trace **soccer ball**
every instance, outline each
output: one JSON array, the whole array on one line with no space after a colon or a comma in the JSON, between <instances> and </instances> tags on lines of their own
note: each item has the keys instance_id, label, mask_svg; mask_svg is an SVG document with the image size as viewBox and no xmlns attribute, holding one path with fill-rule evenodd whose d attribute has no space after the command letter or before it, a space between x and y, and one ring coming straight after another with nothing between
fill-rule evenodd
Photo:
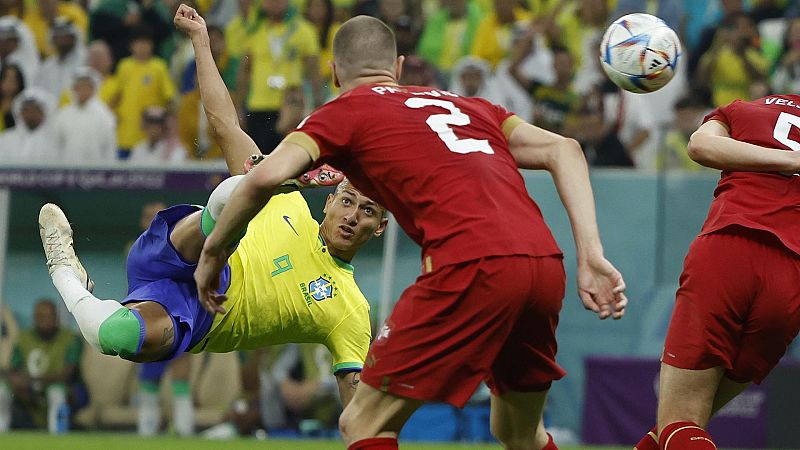
<instances>
[{"instance_id":1,"label":"soccer ball","mask_svg":"<svg viewBox=\"0 0 800 450\"><path fill-rule=\"evenodd\" d=\"M652 15L641 13L635 13L623 16L612 23L606 31L601 42L600 51L601 65L610 80L623 89L637 93L646 93L655 91L663 87L673 78L681 52L680 42L675 32L661 19Z\"/></svg>"}]
</instances>

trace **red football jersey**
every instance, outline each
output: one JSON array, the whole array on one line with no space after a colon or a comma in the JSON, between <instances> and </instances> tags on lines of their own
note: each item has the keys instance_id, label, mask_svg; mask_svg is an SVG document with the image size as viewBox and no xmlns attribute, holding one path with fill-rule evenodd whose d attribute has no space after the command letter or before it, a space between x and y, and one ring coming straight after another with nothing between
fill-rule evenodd
<instances>
[{"instance_id":1,"label":"red football jersey","mask_svg":"<svg viewBox=\"0 0 800 450\"><path fill-rule=\"evenodd\" d=\"M724 171L714 193L715 198L712 204L701 234L708 234L732 224L772 232L793 252L800 254L800 216L798 208L800 204L800 177L770 173ZM733 139L775 149L770 151L800 151L800 95L773 95L747 102L737 100L726 106L719 108L706 116L705 121L717 120L727 125Z\"/></svg>"},{"instance_id":2,"label":"red football jersey","mask_svg":"<svg viewBox=\"0 0 800 450\"><path fill-rule=\"evenodd\" d=\"M384 85L365 85L347 92L319 108L300 124L297 130L310 136L318 146L319 154L317 164L327 163L343 171L356 188L391 211L407 234L422 247L424 263L428 269L489 256L514 254L539 256L560 255L560 250L545 223L540 210L528 194L501 127L513 114L482 99L461 97L448 92L424 87L404 87Z\"/></svg>"}]
</instances>

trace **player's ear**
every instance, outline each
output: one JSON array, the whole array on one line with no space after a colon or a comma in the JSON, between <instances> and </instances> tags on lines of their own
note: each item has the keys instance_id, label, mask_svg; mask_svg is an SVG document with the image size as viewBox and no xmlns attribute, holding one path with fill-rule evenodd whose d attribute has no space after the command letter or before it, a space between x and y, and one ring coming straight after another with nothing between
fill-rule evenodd
<instances>
[{"instance_id":1,"label":"player's ear","mask_svg":"<svg viewBox=\"0 0 800 450\"><path fill-rule=\"evenodd\" d=\"M335 62L331 60L330 62L329 60L329 67L330 67L334 85L337 88L341 88L341 84L336 73L336 67Z\"/></svg>"},{"instance_id":2,"label":"player's ear","mask_svg":"<svg viewBox=\"0 0 800 450\"><path fill-rule=\"evenodd\" d=\"M329 194L326 200L325 205L323 209L323 213L327 213L327 210L328 208L332 203L334 199L334 194L330 193L332 194Z\"/></svg>"},{"instance_id":3,"label":"player's ear","mask_svg":"<svg viewBox=\"0 0 800 450\"><path fill-rule=\"evenodd\" d=\"M395 80L398 81L400 80L402 73L402 68L405 57L401 55L397 57L395 64L396 68L395 71Z\"/></svg>"},{"instance_id":4,"label":"player's ear","mask_svg":"<svg viewBox=\"0 0 800 450\"><path fill-rule=\"evenodd\" d=\"M384 217L381 221L380 224L374 233L374 236L379 237L384 233L388 223L388 218Z\"/></svg>"}]
</instances>

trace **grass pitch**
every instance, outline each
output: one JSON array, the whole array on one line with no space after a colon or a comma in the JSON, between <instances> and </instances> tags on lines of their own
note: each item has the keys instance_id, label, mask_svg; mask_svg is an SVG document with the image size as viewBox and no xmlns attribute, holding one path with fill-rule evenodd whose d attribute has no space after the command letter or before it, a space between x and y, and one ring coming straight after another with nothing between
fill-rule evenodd
<instances>
[{"instance_id":1,"label":"grass pitch","mask_svg":"<svg viewBox=\"0 0 800 450\"><path fill-rule=\"evenodd\" d=\"M324 440L271 440L239 439L224 441L214 441L195 438L162 437L148 438L139 438L135 434L117 433L91 433L77 432L55 436L40 432L12 432L0 435L0 449L7 450L145 450L153 449L162 450L273 450L343 450L344 446L340 441ZM402 443L400 447L404 450L494 450L500 449L499 445L481 444L438 444ZM591 447L592 449L619 450L631 450L625 447ZM564 447L560 450L575 450L584 449L589 447Z\"/></svg>"}]
</instances>

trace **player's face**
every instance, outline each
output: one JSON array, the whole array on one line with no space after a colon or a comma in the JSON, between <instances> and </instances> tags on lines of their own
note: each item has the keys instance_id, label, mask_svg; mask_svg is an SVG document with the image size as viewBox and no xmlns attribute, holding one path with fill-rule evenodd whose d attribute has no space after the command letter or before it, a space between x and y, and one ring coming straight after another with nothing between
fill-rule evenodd
<instances>
[{"instance_id":1,"label":"player's face","mask_svg":"<svg viewBox=\"0 0 800 450\"><path fill-rule=\"evenodd\" d=\"M329 195L325 208L325 217L321 226L321 232L329 247L337 250L342 255L335 255L347 259L352 258L356 251L374 235L379 236L384 230L386 223L383 209L375 202L362 194L352 186L348 185L336 193Z\"/></svg>"}]
</instances>

